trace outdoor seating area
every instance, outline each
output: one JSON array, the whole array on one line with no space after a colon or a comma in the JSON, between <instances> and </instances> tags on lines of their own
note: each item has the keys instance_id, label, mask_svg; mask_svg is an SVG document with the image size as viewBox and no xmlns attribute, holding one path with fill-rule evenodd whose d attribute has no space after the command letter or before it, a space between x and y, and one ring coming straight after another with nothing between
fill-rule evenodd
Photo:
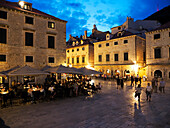
<instances>
[{"instance_id":1,"label":"outdoor seating area","mask_svg":"<svg viewBox=\"0 0 170 128\"><path fill-rule=\"evenodd\" d=\"M25 85L18 83L15 85L11 87L7 88L1 84L0 87L0 104L1 108L26 104L35 104L38 102L42 102L60 99L65 98L80 96L87 95L92 95L102 89L100 85L93 85L95 84L90 82L92 81L85 79L75 79L77 80L72 80L56 81L52 84L45 83L44 85L39 85L31 84Z\"/></svg>"},{"instance_id":2,"label":"outdoor seating area","mask_svg":"<svg viewBox=\"0 0 170 128\"><path fill-rule=\"evenodd\" d=\"M5 83L0 84L0 108L4 108L16 105L29 104L35 104L38 102L42 102L54 100L63 98L80 96L85 95L92 95L102 89L100 85L94 85L94 83L89 76L92 74L100 74L100 72L95 71L84 68L82 69L71 68L60 65L60 66L55 67L51 67L47 66L41 70L34 69L28 66L21 67L17 67L13 69L6 71L0 73L4 75L12 77L21 76L28 79L35 75L45 75L47 76L44 83L42 84L38 84L40 83L26 81L22 82L13 80L11 84L3 84ZM26 77L26 76L30 76L31 77Z\"/></svg>"}]
</instances>

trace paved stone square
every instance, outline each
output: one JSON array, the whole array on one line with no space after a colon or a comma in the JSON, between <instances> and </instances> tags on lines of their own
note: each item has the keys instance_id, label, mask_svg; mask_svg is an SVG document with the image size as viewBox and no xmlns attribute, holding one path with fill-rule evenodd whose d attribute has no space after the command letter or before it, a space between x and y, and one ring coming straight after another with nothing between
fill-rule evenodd
<instances>
[{"instance_id":1,"label":"paved stone square","mask_svg":"<svg viewBox=\"0 0 170 128\"><path fill-rule=\"evenodd\" d=\"M11 128L170 128L170 83L166 84L165 93L153 93L151 102L146 101L146 97L145 90L146 83L141 84L143 88L141 96L141 102L139 103L134 97L135 88L128 86L131 84L127 82L123 89L117 89L116 82L112 81L95 80L95 83L101 82L102 86L102 91L97 93L90 97L82 96L62 99L54 101L35 104L16 106L3 109L0 109L0 128L5 128L5 126L9 126Z\"/></svg>"}]
</instances>

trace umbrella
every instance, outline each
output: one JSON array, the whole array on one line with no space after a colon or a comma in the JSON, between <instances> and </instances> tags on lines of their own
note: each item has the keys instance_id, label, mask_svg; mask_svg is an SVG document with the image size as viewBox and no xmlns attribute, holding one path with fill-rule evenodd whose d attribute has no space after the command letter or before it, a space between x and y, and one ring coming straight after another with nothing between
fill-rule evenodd
<instances>
[{"instance_id":1,"label":"umbrella","mask_svg":"<svg viewBox=\"0 0 170 128\"><path fill-rule=\"evenodd\" d=\"M36 69L35 69L31 67L26 65L27 66L21 67L18 66L4 72L6 73L3 74L10 76L20 76L29 75L27 76L32 75L43 75L50 74L43 71Z\"/></svg>"},{"instance_id":2,"label":"umbrella","mask_svg":"<svg viewBox=\"0 0 170 128\"><path fill-rule=\"evenodd\" d=\"M66 67L62 65L60 65L55 67L45 66L42 70L52 73L61 73L74 74L80 74L82 73L74 68Z\"/></svg>"},{"instance_id":3,"label":"umbrella","mask_svg":"<svg viewBox=\"0 0 170 128\"><path fill-rule=\"evenodd\" d=\"M103 73L93 70L85 68L84 66L83 68L79 68L79 71L82 72L83 75L87 75L98 74L103 74Z\"/></svg>"}]
</instances>

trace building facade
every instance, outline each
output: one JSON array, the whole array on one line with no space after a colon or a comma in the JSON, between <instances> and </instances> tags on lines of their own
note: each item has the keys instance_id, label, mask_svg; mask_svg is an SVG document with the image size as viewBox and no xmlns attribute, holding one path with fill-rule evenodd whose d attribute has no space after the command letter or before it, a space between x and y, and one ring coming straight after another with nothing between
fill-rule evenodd
<instances>
[{"instance_id":1,"label":"building facade","mask_svg":"<svg viewBox=\"0 0 170 128\"><path fill-rule=\"evenodd\" d=\"M65 55L66 25L66 21L59 19L55 17L42 12L36 9L32 8L32 4L27 2L22 1L16 2L11 2L3 0L0 3L0 60L0 71L4 71L12 68L18 65L21 66L28 65L35 68L40 69L45 66L48 65L52 66L56 66L65 62Z\"/></svg>"},{"instance_id":2,"label":"building facade","mask_svg":"<svg viewBox=\"0 0 170 128\"><path fill-rule=\"evenodd\" d=\"M145 64L145 39L131 33L127 31L122 31L121 33L119 32L115 34L114 34L112 38L109 36L112 36L108 34L105 41L102 41L94 43L94 66L97 71L101 71L109 77L112 77L118 75L121 77L125 77L131 75L135 75L139 74L139 69L142 69Z\"/></svg>"},{"instance_id":3,"label":"building facade","mask_svg":"<svg viewBox=\"0 0 170 128\"><path fill-rule=\"evenodd\" d=\"M162 78L163 78L166 80L170 80L170 22L167 23L153 31L147 32L146 35L146 56L147 74L149 80L150 80L155 77Z\"/></svg>"},{"instance_id":4,"label":"building facade","mask_svg":"<svg viewBox=\"0 0 170 128\"><path fill-rule=\"evenodd\" d=\"M94 69L94 44L92 43L99 41L104 40L106 39L106 35L110 32L102 32L98 30L97 29L96 25L94 25L92 30L92 34L88 37L87 35L87 31L84 31L84 35L79 38L80 37L74 37L70 35L70 37L68 41L66 43L67 46L66 51L66 58L67 66L72 66L78 68L85 67Z\"/></svg>"}]
</instances>

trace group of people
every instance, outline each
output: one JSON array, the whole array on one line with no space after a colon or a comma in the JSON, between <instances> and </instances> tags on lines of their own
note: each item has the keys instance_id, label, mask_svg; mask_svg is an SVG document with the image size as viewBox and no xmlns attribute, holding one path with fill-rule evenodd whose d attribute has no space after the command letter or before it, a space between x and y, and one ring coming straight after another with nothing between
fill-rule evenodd
<instances>
[{"instance_id":1,"label":"group of people","mask_svg":"<svg viewBox=\"0 0 170 128\"><path fill-rule=\"evenodd\" d=\"M159 83L157 78L153 78L151 82L152 84L152 85L149 83L148 83L145 91L146 93L146 99L147 101L151 101L151 96L153 92L157 93L157 89L159 85L159 89L160 93L165 93L165 84L166 84L163 78L162 77ZM138 97L139 102L140 101L140 97L142 88L141 89L141 84L138 84L138 86L135 91L135 97Z\"/></svg>"},{"instance_id":2,"label":"group of people","mask_svg":"<svg viewBox=\"0 0 170 128\"><path fill-rule=\"evenodd\" d=\"M60 81L62 80L56 81L49 83L44 83L44 85L36 84L32 84L26 83L28 84L22 84L18 82L13 82L12 86L10 87L0 86L0 106L7 106L6 105L9 98L11 106L13 103L13 99L22 99L22 103L26 103L30 101L32 102L30 103L36 103L37 100L52 100L57 98L58 97L70 97L82 95L86 95L90 94L88 92L94 93L102 89L100 83L96 85L93 84L95 83L90 83L90 81L83 80L77 79L69 79L71 80L66 80ZM1 93L5 94L7 95L1 95ZM3 102L3 105L2 104Z\"/></svg>"}]
</instances>

